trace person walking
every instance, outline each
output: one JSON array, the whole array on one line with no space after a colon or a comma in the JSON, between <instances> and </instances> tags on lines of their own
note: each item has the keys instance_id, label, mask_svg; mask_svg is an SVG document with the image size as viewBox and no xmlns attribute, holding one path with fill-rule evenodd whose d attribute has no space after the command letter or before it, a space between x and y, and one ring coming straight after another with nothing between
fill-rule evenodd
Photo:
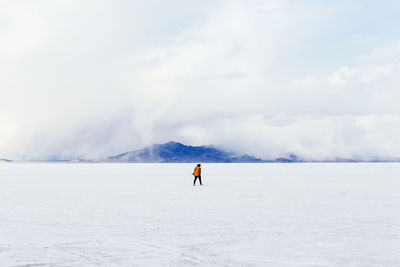
<instances>
[{"instance_id":1,"label":"person walking","mask_svg":"<svg viewBox=\"0 0 400 267\"><path fill-rule=\"evenodd\" d=\"M201 176L201 164L197 164L197 166L195 168L193 173L191 174L195 176L194 177L193 186L195 186L196 180L199 179L200 185L202 185Z\"/></svg>"}]
</instances>

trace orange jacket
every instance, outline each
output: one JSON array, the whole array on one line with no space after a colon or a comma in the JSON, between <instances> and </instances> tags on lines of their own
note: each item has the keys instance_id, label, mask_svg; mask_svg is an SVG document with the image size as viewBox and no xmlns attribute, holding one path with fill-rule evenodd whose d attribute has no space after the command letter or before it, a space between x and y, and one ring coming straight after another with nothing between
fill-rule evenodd
<instances>
[{"instance_id":1,"label":"orange jacket","mask_svg":"<svg viewBox=\"0 0 400 267\"><path fill-rule=\"evenodd\" d=\"M192 175L197 176L201 176L201 167L195 167L194 172L193 171Z\"/></svg>"}]
</instances>

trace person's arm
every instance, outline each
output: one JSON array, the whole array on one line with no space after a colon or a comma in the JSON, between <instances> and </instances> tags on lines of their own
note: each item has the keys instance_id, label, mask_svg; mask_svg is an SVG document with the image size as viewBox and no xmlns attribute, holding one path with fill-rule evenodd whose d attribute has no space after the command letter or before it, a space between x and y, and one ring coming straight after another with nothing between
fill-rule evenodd
<instances>
[{"instance_id":1,"label":"person's arm","mask_svg":"<svg viewBox=\"0 0 400 267\"><path fill-rule=\"evenodd\" d=\"M201 176L201 168L199 168L199 176Z\"/></svg>"}]
</instances>

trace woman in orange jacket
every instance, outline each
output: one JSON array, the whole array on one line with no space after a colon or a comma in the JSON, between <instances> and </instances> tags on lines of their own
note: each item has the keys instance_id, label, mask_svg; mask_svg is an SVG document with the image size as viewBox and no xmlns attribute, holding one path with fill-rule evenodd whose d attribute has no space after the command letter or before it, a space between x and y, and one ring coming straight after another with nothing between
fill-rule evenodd
<instances>
[{"instance_id":1,"label":"woman in orange jacket","mask_svg":"<svg viewBox=\"0 0 400 267\"><path fill-rule=\"evenodd\" d=\"M197 164L197 166L195 168L193 173L191 174L195 176L194 177L193 186L195 186L196 180L199 179L200 185L202 185L201 176L201 164Z\"/></svg>"}]
</instances>

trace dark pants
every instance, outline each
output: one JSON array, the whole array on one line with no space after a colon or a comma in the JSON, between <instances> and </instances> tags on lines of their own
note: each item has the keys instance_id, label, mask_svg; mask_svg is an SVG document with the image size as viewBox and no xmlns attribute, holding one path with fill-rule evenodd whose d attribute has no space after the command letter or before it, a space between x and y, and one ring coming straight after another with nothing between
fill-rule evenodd
<instances>
[{"instance_id":1,"label":"dark pants","mask_svg":"<svg viewBox=\"0 0 400 267\"><path fill-rule=\"evenodd\" d=\"M197 179L199 179L200 185L202 185L201 176L195 176L194 180L193 185L195 185Z\"/></svg>"}]
</instances>

